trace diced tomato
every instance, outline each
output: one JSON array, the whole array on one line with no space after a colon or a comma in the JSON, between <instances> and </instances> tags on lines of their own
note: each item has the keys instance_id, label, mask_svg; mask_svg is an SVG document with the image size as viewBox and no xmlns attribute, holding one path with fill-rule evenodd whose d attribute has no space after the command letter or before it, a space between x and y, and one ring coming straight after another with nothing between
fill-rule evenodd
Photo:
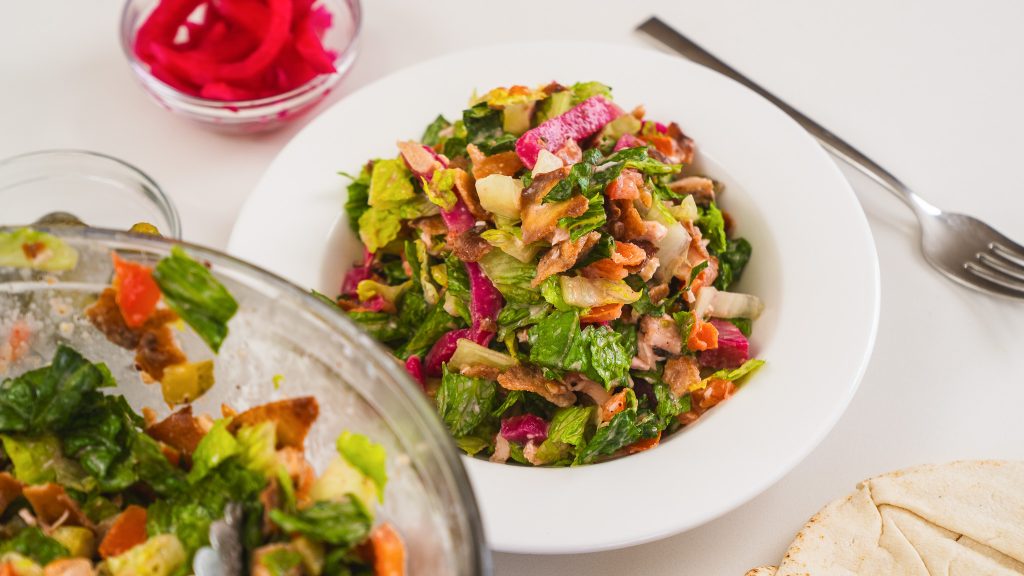
<instances>
[{"instance_id":1,"label":"diced tomato","mask_svg":"<svg viewBox=\"0 0 1024 576\"><path fill-rule=\"evenodd\" d=\"M99 555L105 559L113 556L117 556L146 541L148 537L146 526L147 516L146 509L135 505L130 505L117 517L99 546Z\"/></svg>"},{"instance_id":2,"label":"diced tomato","mask_svg":"<svg viewBox=\"0 0 1024 576\"><path fill-rule=\"evenodd\" d=\"M687 348L692 351L701 351L718 348L718 332L714 325L697 318L687 340Z\"/></svg>"},{"instance_id":3,"label":"diced tomato","mask_svg":"<svg viewBox=\"0 0 1024 576\"><path fill-rule=\"evenodd\" d=\"M146 266L121 259L115 252L112 254L115 270L114 286L117 293L116 300L126 324L130 327L138 327L145 323L154 311L161 296L159 288L152 276L152 269Z\"/></svg>"},{"instance_id":4,"label":"diced tomato","mask_svg":"<svg viewBox=\"0 0 1024 576\"><path fill-rule=\"evenodd\" d=\"M370 541L372 546L374 571L376 576L405 576L405 547L400 537L391 525L387 523L383 523L374 528L370 535Z\"/></svg>"}]
</instances>

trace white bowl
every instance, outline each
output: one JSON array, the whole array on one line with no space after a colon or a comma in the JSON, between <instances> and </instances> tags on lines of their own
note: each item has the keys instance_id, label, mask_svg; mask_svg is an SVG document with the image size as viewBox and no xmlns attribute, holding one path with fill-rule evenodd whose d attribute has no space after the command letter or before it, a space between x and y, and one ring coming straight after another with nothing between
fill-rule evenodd
<instances>
[{"instance_id":1,"label":"white bowl","mask_svg":"<svg viewBox=\"0 0 1024 576\"><path fill-rule=\"evenodd\" d=\"M654 449L607 463L567 469L535 469L465 458L482 511L489 542L496 550L523 553L578 553L640 544L700 525L755 497L796 465L819 443L845 410L861 378L873 346L879 310L879 276L877 258L866 219L850 187L825 152L784 113L740 85L702 67L665 54L631 47L597 44L551 43L494 47L451 55L398 72L354 93L322 114L285 147L249 198L233 231L228 250L303 284L334 295L347 268L360 257L361 245L348 228L342 208L346 181L335 175L338 170L355 171L371 157L394 155L396 139L418 138L423 127L440 112L451 118L458 115L471 92L502 85L597 80L613 86L616 101L626 109L643 103L652 119L677 121L696 142L707 174L727 184L720 204L734 216L738 233L753 243L753 258L737 290L758 294L768 307L754 327L753 352L768 362L734 397Z\"/></svg>"}]
</instances>

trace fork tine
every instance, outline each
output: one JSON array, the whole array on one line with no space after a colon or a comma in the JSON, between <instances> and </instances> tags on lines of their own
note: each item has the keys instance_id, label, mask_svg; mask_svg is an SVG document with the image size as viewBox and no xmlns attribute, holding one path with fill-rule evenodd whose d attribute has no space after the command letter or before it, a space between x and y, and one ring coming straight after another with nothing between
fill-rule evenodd
<instances>
[{"instance_id":1,"label":"fork tine","mask_svg":"<svg viewBox=\"0 0 1024 576\"><path fill-rule=\"evenodd\" d=\"M1020 265L1009 259L998 258L988 253L978 253L976 256L977 260L985 266L995 270L1018 280L1024 281L1024 265Z\"/></svg>"},{"instance_id":2,"label":"fork tine","mask_svg":"<svg viewBox=\"0 0 1024 576\"><path fill-rule=\"evenodd\" d=\"M1010 242L1012 248L1007 246L1003 243L994 241L989 243L989 249L1000 256L1009 260L1014 261L1024 267L1024 248Z\"/></svg>"},{"instance_id":3,"label":"fork tine","mask_svg":"<svg viewBox=\"0 0 1024 576\"><path fill-rule=\"evenodd\" d=\"M1019 281L998 272L992 269L980 265L975 262L968 262L964 264L964 268L976 276L1003 287L1018 292L1018 296L1024 296L1024 281Z\"/></svg>"}]
</instances>

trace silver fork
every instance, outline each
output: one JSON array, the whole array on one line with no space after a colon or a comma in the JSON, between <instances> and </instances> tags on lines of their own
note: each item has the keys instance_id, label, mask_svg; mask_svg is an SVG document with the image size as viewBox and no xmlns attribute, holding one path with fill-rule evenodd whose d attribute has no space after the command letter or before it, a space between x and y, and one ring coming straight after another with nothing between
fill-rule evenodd
<instances>
[{"instance_id":1,"label":"silver fork","mask_svg":"<svg viewBox=\"0 0 1024 576\"><path fill-rule=\"evenodd\" d=\"M825 149L855 168L898 197L913 210L921 226L921 246L924 257L931 265L949 278L965 286L993 294L1024 299L1024 248L982 221L967 215L944 212L918 196L896 177L842 139L744 76L656 17L651 17L636 29L653 37L684 57L737 81L765 98L784 111L816 138Z\"/></svg>"}]
</instances>

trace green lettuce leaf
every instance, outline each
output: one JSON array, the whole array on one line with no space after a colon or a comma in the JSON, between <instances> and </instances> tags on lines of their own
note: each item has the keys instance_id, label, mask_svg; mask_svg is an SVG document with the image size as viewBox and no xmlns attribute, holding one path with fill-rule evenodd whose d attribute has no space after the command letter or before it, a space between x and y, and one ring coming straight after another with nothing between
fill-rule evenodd
<instances>
[{"instance_id":1,"label":"green lettuce leaf","mask_svg":"<svg viewBox=\"0 0 1024 576\"><path fill-rule=\"evenodd\" d=\"M239 443L228 430L231 419L225 418L216 421L210 431L202 438L192 456L193 465L188 475L188 481L194 484L206 477L210 472L229 459L239 454L241 450Z\"/></svg>"},{"instance_id":2,"label":"green lettuce leaf","mask_svg":"<svg viewBox=\"0 0 1024 576\"><path fill-rule=\"evenodd\" d=\"M376 340L385 343L394 343L408 337L408 331L400 325L399 316L383 312L361 311L347 312L348 317L369 333Z\"/></svg>"},{"instance_id":3,"label":"green lettuce leaf","mask_svg":"<svg viewBox=\"0 0 1024 576\"><path fill-rule=\"evenodd\" d=\"M102 491L114 492L128 488L140 479L136 467L137 463L132 450L135 436L141 433L142 421L121 396L110 396L94 393L89 405L80 411L68 427L62 432L63 448L68 456L77 460L82 467L97 480Z\"/></svg>"},{"instance_id":4,"label":"green lettuce leaf","mask_svg":"<svg viewBox=\"0 0 1024 576\"><path fill-rule=\"evenodd\" d=\"M497 384L492 381L462 375L448 370L447 364L443 368L442 381L437 393L436 400L440 416L453 435L457 437L468 435L490 416L497 398Z\"/></svg>"},{"instance_id":5,"label":"green lettuce leaf","mask_svg":"<svg viewBox=\"0 0 1024 576\"><path fill-rule=\"evenodd\" d=\"M655 409L655 415L657 419L659 429L663 430L670 426L679 414L689 412L691 408L691 398L688 394L680 398L675 397L668 386L664 383L659 381L653 384L653 389L657 403Z\"/></svg>"},{"instance_id":6,"label":"green lettuce leaf","mask_svg":"<svg viewBox=\"0 0 1024 576\"><path fill-rule=\"evenodd\" d=\"M524 304L532 304L541 302L542 298L538 289L532 287L531 283L536 273L536 269L534 265L522 262L500 250L492 250L480 259L479 263L487 277L508 302L514 302Z\"/></svg>"},{"instance_id":7,"label":"green lettuce leaf","mask_svg":"<svg viewBox=\"0 0 1024 576\"><path fill-rule=\"evenodd\" d=\"M626 349L623 335L606 326L597 327L592 325L580 330L578 312L574 311L556 311L529 329L530 353L530 362L548 369L578 371L609 388L626 383L631 357Z\"/></svg>"},{"instance_id":8,"label":"green lettuce leaf","mask_svg":"<svg viewBox=\"0 0 1024 576\"><path fill-rule=\"evenodd\" d=\"M7 457L13 465L15 478L26 485L36 485L54 482L81 492L88 492L94 489L96 484L94 479L74 461L67 458L62 451L60 441L52 434L29 436L1 434L0 439Z\"/></svg>"},{"instance_id":9,"label":"green lettuce leaf","mask_svg":"<svg viewBox=\"0 0 1024 576\"><path fill-rule=\"evenodd\" d=\"M429 183L425 178L421 178L422 187L430 201L441 208L442 210L449 211L454 207L458 200L454 190L455 184L455 169L442 169L435 170Z\"/></svg>"},{"instance_id":10,"label":"green lettuce leaf","mask_svg":"<svg viewBox=\"0 0 1024 576\"><path fill-rule=\"evenodd\" d=\"M276 475L278 470L281 466L276 455L276 423L271 420L240 427L235 435L238 445L238 459L240 464L250 470L264 474L268 478Z\"/></svg>"},{"instance_id":11,"label":"green lettuce leaf","mask_svg":"<svg viewBox=\"0 0 1024 576\"><path fill-rule=\"evenodd\" d=\"M445 258L445 264L447 283L447 290L446 299L449 303L449 314L454 307L455 314L467 323L471 323L471 317L469 306L471 300L469 276L464 264L452 253Z\"/></svg>"},{"instance_id":12,"label":"green lettuce leaf","mask_svg":"<svg viewBox=\"0 0 1024 576\"><path fill-rule=\"evenodd\" d=\"M609 456L614 454L619 450L641 439L643 435L640 427L637 422L637 412L634 408L617 413L606 425L598 428L594 435L584 447L577 452L574 464L590 464L602 456Z\"/></svg>"},{"instance_id":13,"label":"green lettuce leaf","mask_svg":"<svg viewBox=\"0 0 1024 576\"><path fill-rule=\"evenodd\" d=\"M497 338L502 342L518 329L533 325L541 321L551 311L551 306L544 304L537 304L531 305L509 302L500 311L497 319L498 329Z\"/></svg>"},{"instance_id":14,"label":"green lettuce leaf","mask_svg":"<svg viewBox=\"0 0 1024 576\"><path fill-rule=\"evenodd\" d=\"M595 81L581 82L576 83L571 87L572 97L572 104L575 105L587 99L596 95L601 95L612 100L611 87Z\"/></svg>"},{"instance_id":15,"label":"green lettuce leaf","mask_svg":"<svg viewBox=\"0 0 1024 576\"><path fill-rule=\"evenodd\" d=\"M284 532L301 534L313 541L339 546L352 546L365 540L369 535L372 519L363 506L356 499L348 498L341 501L319 501L300 511L291 514L275 509L270 511L270 517Z\"/></svg>"},{"instance_id":16,"label":"green lettuce leaf","mask_svg":"<svg viewBox=\"0 0 1024 576\"><path fill-rule=\"evenodd\" d=\"M495 247L523 263L531 263L541 249L545 247L544 242L525 243L522 239L522 230L518 225L514 227L489 229L480 234L482 238Z\"/></svg>"},{"instance_id":17,"label":"green lettuce leaf","mask_svg":"<svg viewBox=\"0 0 1024 576\"><path fill-rule=\"evenodd\" d=\"M547 98L539 102L537 106L536 121L538 124L567 112L574 105L573 100L573 94L572 90L563 90L552 94Z\"/></svg>"},{"instance_id":18,"label":"green lettuce leaf","mask_svg":"<svg viewBox=\"0 0 1024 576\"><path fill-rule=\"evenodd\" d=\"M706 381L712 379L721 379L736 382L751 374L765 364L765 360L755 359L749 359L740 366L736 368L719 370L704 380Z\"/></svg>"},{"instance_id":19,"label":"green lettuce leaf","mask_svg":"<svg viewBox=\"0 0 1024 576\"><path fill-rule=\"evenodd\" d=\"M17 553L32 560L41 565L45 565L57 559L69 557L71 552L57 541L47 536L38 528L33 526L24 528L12 538L0 544L0 557L7 553Z\"/></svg>"},{"instance_id":20,"label":"green lettuce leaf","mask_svg":"<svg viewBox=\"0 0 1024 576\"><path fill-rule=\"evenodd\" d=\"M85 397L90 393L107 384L107 372L87 360L76 351L60 344L49 366L30 371L12 379L5 379L0 385L0 432L43 432L60 428L71 420Z\"/></svg>"},{"instance_id":21,"label":"green lettuce leaf","mask_svg":"<svg viewBox=\"0 0 1024 576\"><path fill-rule=\"evenodd\" d=\"M403 360L415 355L423 356L443 334L458 327L456 320L439 304L433 307L423 321L405 344L395 352Z\"/></svg>"},{"instance_id":22,"label":"green lettuce leaf","mask_svg":"<svg viewBox=\"0 0 1024 576\"><path fill-rule=\"evenodd\" d=\"M412 199L417 195L411 180L412 175L401 158L393 159L379 159L373 162L368 197L368 204L372 207L391 207Z\"/></svg>"},{"instance_id":23,"label":"green lettuce leaf","mask_svg":"<svg viewBox=\"0 0 1024 576\"><path fill-rule=\"evenodd\" d=\"M386 471L386 452L383 446L373 442L363 435L345 431L338 438L336 444L338 452L355 468L372 480L377 489L378 501L383 502L384 490L388 479Z\"/></svg>"},{"instance_id":24,"label":"green lettuce leaf","mask_svg":"<svg viewBox=\"0 0 1024 576\"><path fill-rule=\"evenodd\" d=\"M270 576L287 576L302 564L303 556L298 552L289 548L277 548L261 556L259 560L260 564Z\"/></svg>"},{"instance_id":25,"label":"green lettuce leaf","mask_svg":"<svg viewBox=\"0 0 1024 576\"><path fill-rule=\"evenodd\" d=\"M749 242L743 238L727 239L725 250L718 255L719 261L719 273L714 285L718 290L726 291L732 283L740 280L743 271L751 257L752 248Z\"/></svg>"},{"instance_id":26,"label":"green lettuce leaf","mask_svg":"<svg viewBox=\"0 0 1024 576\"><path fill-rule=\"evenodd\" d=\"M259 493L265 488L267 482L263 474L249 470L236 461L230 459L209 472L202 481L182 491L153 503L147 510L147 532L151 537L160 534L171 534L177 537L185 549L189 562L198 549L209 544L209 533L210 525L224 516L225 506L232 501L244 502L257 501Z\"/></svg>"},{"instance_id":27,"label":"green lettuce leaf","mask_svg":"<svg viewBox=\"0 0 1024 576\"><path fill-rule=\"evenodd\" d=\"M228 332L227 324L237 311L239 305L223 285L218 281L206 267L193 259L179 246L173 246L170 256L163 258L154 269L153 276L158 285L166 303L174 311L207 343L214 352L218 351Z\"/></svg>"},{"instance_id":28,"label":"green lettuce leaf","mask_svg":"<svg viewBox=\"0 0 1024 576\"><path fill-rule=\"evenodd\" d=\"M702 233L704 239L709 241L708 250L713 254L719 254L725 251L727 247L727 239L724 227L724 218L721 211L717 207L713 201L707 207L699 210L700 215L696 222Z\"/></svg>"},{"instance_id":29,"label":"green lettuce leaf","mask_svg":"<svg viewBox=\"0 0 1024 576\"><path fill-rule=\"evenodd\" d=\"M345 204L345 208L350 228L354 233L359 234L359 220L362 215L368 209L370 178L370 171L364 166L357 177L344 173L340 173L344 176L348 177L351 181L347 188L347 195Z\"/></svg>"},{"instance_id":30,"label":"green lettuce leaf","mask_svg":"<svg viewBox=\"0 0 1024 576\"><path fill-rule=\"evenodd\" d=\"M556 464L569 456L571 450L582 446L585 442L585 434L588 424L593 420L594 406L570 406L557 410L549 426L547 437L538 449L536 456L538 460L546 464Z\"/></svg>"},{"instance_id":31,"label":"green lettuce leaf","mask_svg":"<svg viewBox=\"0 0 1024 576\"><path fill-rule=\"evenodd\" d=\"M438 115L426 128L421 138L421 143L433 147L437 145L439 141L439 133L452 124L442 115Z\"/></svg>"}]
</instances>

